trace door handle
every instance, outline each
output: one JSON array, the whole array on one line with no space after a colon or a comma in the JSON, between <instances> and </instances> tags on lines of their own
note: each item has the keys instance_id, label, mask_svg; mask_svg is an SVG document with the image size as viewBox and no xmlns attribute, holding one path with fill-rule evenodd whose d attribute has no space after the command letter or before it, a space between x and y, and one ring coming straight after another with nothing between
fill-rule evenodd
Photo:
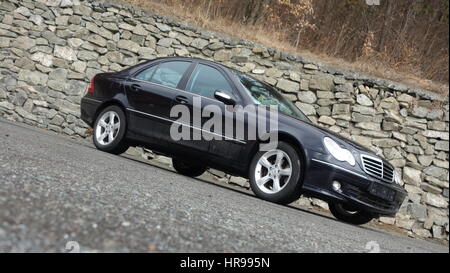
<instances>
[{"instance_id":1,"label":"door handle","mask_svg":"<svg viewBox=\"0 0 450 273\"><path fill-rule=\"evenodd\" d=\"M188 103L188 99L186 97L182 96L176 96L175 99L176 101L182 104L186 104Z\"/></svg>"},{"instance_id":2,"label":"door handle","mask_svg":"<svg viewBox=\"0 0 450 273\"><path fill-rule=\"evenodd\" d=\"M137 84L132 84L131 87L132 90L137 92L140 91L141 91L141 86Z\"/></svg>"}]
</instances>

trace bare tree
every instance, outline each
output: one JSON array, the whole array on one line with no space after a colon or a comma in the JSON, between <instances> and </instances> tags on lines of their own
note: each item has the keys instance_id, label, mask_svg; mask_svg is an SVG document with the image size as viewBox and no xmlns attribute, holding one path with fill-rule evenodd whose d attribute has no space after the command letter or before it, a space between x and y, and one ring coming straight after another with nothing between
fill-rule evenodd
<instances>
[{"instance_id":1,"label":"bare tree","mask_svg":"<svg viewBox=\"0 0 450 273\"><path fill-rule=\"evenodd\" d=\"M386 39L390 29L392 20L392 2L394 1L383 1L385 4L385 8L383 24L381 32L377 50L378 51L380 52L384 50L385 44Z\"/></svg>"}]
</instances>

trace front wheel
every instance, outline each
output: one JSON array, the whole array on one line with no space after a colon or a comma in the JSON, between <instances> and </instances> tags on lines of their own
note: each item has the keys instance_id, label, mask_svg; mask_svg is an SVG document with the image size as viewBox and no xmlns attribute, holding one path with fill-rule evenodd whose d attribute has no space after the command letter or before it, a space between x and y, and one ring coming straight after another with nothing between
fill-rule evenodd
<instances>
[{"instance_id":1,"label":"front wheel","mask_svg":"<svg viewBox=\"0 0 450 273\"><path fill-rule=\"evenodd\" d=\"M172 160L172 164L175 170L180 174L192 177L196 177L201 175L208 169L205 166L196 164L188 163L188 162L173 158Z\"/></svg>"},{"instance_id":2,"label":"front wheel","mask_svg":"<svg viewBox=\"0 0 450 273\"><path fill-rule=\"evenodd\" d=\"M280 141L276 149L267 152L263 151L257 152L251 163L249 170L250 186L255 195L264 200L281 204L288 204L298 199L301 195L302 177L302 172L301 159L296 149L291 145L285 142Z\"/></svg>"},{"instance_id":3,"label":"front wheel","mask_svg":"<svg viewBox=\"0 0 450 273\"><path fill-rule=\"evenodd\" d=\"M329 205L330 212L338 219L344 222L355 225L361 225L365 224L369 222L374 218L372 214L364 210L355 207L348 204L337 202L330 202Z\"/></svg>"},{"instance_id":4,"label":"front wheel","mask_svg":"<svg viewBox=\"0 0 450 273\"><path fill-rule=\"evenodd\" d=\"M126 151L130 147L127 143L125 138L126 128L126 117L124 113L121 108L115 105L107 107L98 115L93 127L93 140L94 144L98 149L109 153L116 154L120 154Z\"/></svg>"}]
</instances>

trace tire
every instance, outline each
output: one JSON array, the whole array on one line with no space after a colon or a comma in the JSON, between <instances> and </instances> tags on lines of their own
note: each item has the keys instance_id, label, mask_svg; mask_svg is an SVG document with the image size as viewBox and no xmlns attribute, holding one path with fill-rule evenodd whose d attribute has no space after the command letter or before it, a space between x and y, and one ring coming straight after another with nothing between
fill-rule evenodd
<instances>
[{"instance_id":1,"label":"tire","mask_svg":"<svg viewBox=\"0 0 450 273\"><path fill-rule=\"evenodd\" d=\"M330 202L329 207L330 211L337 219L350 224L357 225L362 225L370 222L374 217L372 214L364 210L352 207L346 204L341 203L337 202Z\"/></svg>"},{"instance_id":2,"label":"tire","mask_svg":"<svg viewBox=\"0 0 450 273\"><path fill-rule=\"evenodd\" d=\"M105 108L97 117L93 127L93 141L96 148L102 151L107 152L113 154L120 154L126 151L129 147L126 141L125 136L127 125L126 117L120 106L113 105ZM111 134L107 132L112 132L112 142L110 138ZM111 117L113 117L113 121L111 121Z\"/></svg>"},{"instance_id":3,"label":"tire","mask_svg":"<svg viewBox=\"0 0 450 273\"><path fill-rule=\"evenodd\" d=\"M277 148L268 152L261 151L256 153L251 163L249 170L250 185L252 190L256 196L264 200L280 204L288 204L300 198L303 177L302 170L302 161L296 149L291 145L285 142L280 141ZM288 163L290 166L290 176L288 173ZM276 161L279 157L283 157L280 161Z\"/></svg>"},{"instance_id":4,"label":"tire","mask_svg":"<svg viewBox=\"0 0 450 273\"><path fill-rule=\"evenodd\" d=\"M173 158L172 160L172 164L174 168L178 173L191 177L196 177L202 175L207 169L207 167L200 165L188 163L185 161Z\"/></svg>"}]
</instances>

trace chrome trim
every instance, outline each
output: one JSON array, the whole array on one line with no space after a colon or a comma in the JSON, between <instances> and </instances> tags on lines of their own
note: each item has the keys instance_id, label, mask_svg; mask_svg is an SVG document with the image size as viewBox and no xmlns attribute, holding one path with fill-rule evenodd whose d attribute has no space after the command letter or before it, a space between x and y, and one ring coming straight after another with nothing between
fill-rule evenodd
<instances>
[{"instance_id":1,"label":"chrome trim","mask_svg":"<svg viewBox=\"0 0 450 273\"><path fill-rule=\"evenodd\" d=\"M394 168L392 168L392 178L391 180L387 179L384 177L385 171L385 162L380 158L365 154L361 154L360 157L363 169L367 174L371 176L386 182L390 183L394 182ZM364 158L366 158L377 162L380 164L380 168L381 176L374 174L374 172L367 169L366 168Z\"/></svg>"},{"instance_id":2,"label":"chrome trim","mask_svg":"<svg viewBox=\"0 0 450 273\"><path fill-rule=\"evenodd\" d=\"M82 99L87 100L94 101L92 102L102 103L102 101L90 98L84 97L82 97Z\"/></svg>"},{"instance_id":3,"label":"chrome trim","mask_svg":"<svg viewBox=\"0 0 450 273\"><path fill-rule=\"evenodd\" d=\"M333 167L341 170L352 174L360 177L366 179L368 179L368 177L363 175L347 169L343 167L337 165L324 161L316 159L315 160L314 158L310 160L317 162Z\"/></svg>"},{"instance_id":4,"label":"chrome trim","mask_svg":"<svg viewBox=\"0 0 450 273\"><path fill-rule=\"evenodd\" d=\"M149 116L159 119L164 120L169 122L178 124L184 126L192 128L206 133L222 137L225 139L233 141L244 144L246 144L246 142L219 134L212 132L193 126L179 122L173 120L158 116L143 112L134 109L128 108L126 108L127 110Z\"/></svg>"}]
</instances>

